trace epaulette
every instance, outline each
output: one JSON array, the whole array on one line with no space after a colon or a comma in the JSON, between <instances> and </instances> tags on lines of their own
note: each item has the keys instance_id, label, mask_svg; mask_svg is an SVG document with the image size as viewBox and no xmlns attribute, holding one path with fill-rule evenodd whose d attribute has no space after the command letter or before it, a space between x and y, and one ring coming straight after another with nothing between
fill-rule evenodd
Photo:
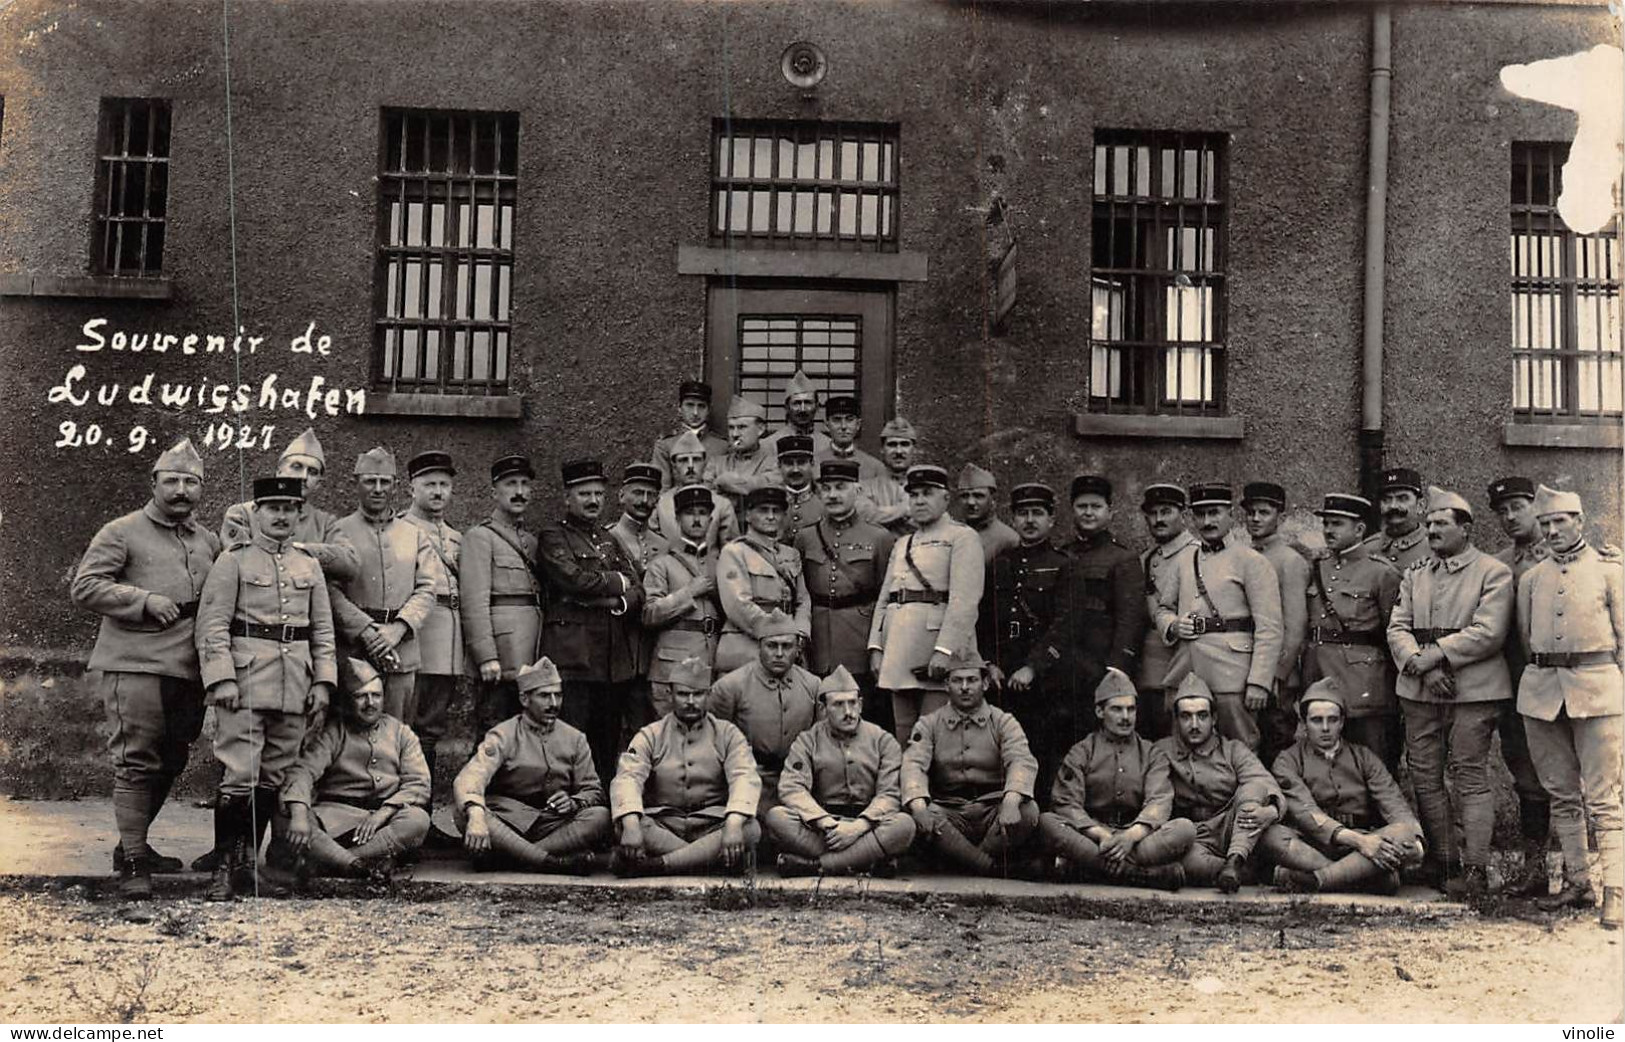
<instances>
[{"instance_id":1,"label":"epaulette","mask_svg":"<svg viewBox=\"0 0 1625 1042\"><path fill-rule=\"evenodd\" d=\"M1625 562L1625 552L1619 547L1609 544L1605 544L1594 548L1597 554L1602 560L1614 562Z\"/></svg>"},{"instance_id":2,"label":"epaulette","mask_svg":"<svg viewBox=\"0 0 1625 1042\"><path fill-rule=\"evenodd\" d=\"M1432 564L1439 559L1430 555L1419 559L1406 566L1406 571L1416 571L1431 568Z\"/></svg>"}]
</instances>

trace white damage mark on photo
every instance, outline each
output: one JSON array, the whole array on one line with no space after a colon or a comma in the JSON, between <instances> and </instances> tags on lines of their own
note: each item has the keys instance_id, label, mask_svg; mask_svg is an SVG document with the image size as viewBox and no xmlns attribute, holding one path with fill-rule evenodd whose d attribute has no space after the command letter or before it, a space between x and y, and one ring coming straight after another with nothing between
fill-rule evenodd
<instances>
[{"instance_id":1,"label":"white damage mark on photo","mask_svg":"<svg viewBox=\"0 0 1625 1042\"><path fill-rule=\"evenodd\" d=\"M1502 67L1499 81L1512 94L1534 101L1570 109L1578 114L1577 129L1563 173L1563 188L1558 200L1558 211L1567 225L1577 233L1588 234L1602 230L1615 210L1614 189L1621 167L1621 150L1625 145L1625 55L1618 46L1598 45L1588 50L1562 57Z\"/></svg>"}]
</instances>

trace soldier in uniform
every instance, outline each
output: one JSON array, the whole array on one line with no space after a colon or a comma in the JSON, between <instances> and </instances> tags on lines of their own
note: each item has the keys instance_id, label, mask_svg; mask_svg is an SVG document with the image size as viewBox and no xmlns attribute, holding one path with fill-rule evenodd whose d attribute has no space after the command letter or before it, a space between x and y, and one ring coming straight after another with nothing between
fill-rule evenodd
<instances>
[{"instance_id":1,"label":"soldier in uniform","mask_svg":"<svg viewBox=\"0 0 1625 1042\"><path fill-rule=\"evenodd\" d=\"M521 669L516 679L522 712L488 730L453 786L455 814L464 837L464 846L477 868L510 868L548 873L586 874L595 865L592 851L609 839L610 819L603 787L585 734L559 719L565 691L558 671L546 657Z\"/></svg>"},{"instance_id":2,"label":"soldier in uniform","mask_svg":"<svg viewBox=\"0 0 1625 1042\"><path fill-rule=\"evenodd\" d=\"M604 468L596 459L566 461L561 465L565 510L562 521L543 525L538 532L538 569L543 575L548 604L542 639L543 653L555 664L564 680L563 720L586 734L600 777L610 774L623 743L623 728L635 703L635 680L639 666L638 625L644 591L636 567L600 520L607 488Z\"/></svg>"},{"instance_id":3,"label":"soldier in uniform","mask_svg":"<svg viewBox=\"0 0 1625 1042\"><path fill-rule=\"evenodd\" d=\"M990 564L1000 553L1020 545L1021 541L1015 530L998 517L996 512L997 480L992 473L973 463L967 463L962 469L957 480L956 496L963 512L963 521L976 532L983 546L984 562Z\"/></svg>"},{"instance_id":4,"label":"soldier in uniform","mask_svg":"<svg viewBox=\"0 0 1625 1042\"><path fill-rule=\"evenodd\" d=\"M1147 599L1146 624L1142 641L1137 682L1140 698L1137 727L1143 736L1155 740L1168 736L1172 729L1165 687L1173 656L1155 622L1156 605L1168 591L1175 588L1174 576L1180 569L1182 556L1193 553L1199 541L1186 528L1186 494L1178 485L1158 483L1144 488L1140 510L1154 545L1139 555Z\"/></svg>"},{"instance_id":5,"label":"soldier in uniform","mask_svg":"<svg viewBox=\"0 0 1625 1042\"><path fill-rule=\"evenodd\" d=\"M1365 535L1371 503L1360 496L1328 493L1316 514L1321 518L1327 553L1313 562L1306 596L1309 622L1304 655L1304 677L1312 682L1321 678L1335 679L1346 700L1341 725L1343 734L1377 756L1391 774L1396 773L1405 737L1394 690L1395 672L1387 650L1387 624L1398 595L1400 575L1390 564L1370 557Z\"/></svg>"},{"instance_id":6,"label":"soldier in uniform","mask_svg":"<svg viewBox=\"0 0 1625 1042\"><path fill-rule=\"evenodd\" d=\"M829 437L815 428L819 402L817 388L802 370L798 369L785 387L784 398L787 424L763 439L763 448L776 456L782 453L781 440L786 437L802 437L811 440L815 454L827 452L831 445Z\"/></svg>"},{"instance_id":7,"label":"soldier in uniform","mask_svg":"<svg viewBox=\"0 0 1625 1042\"><path fill-rule=\"evenodd\" d=\"M911 530L909 497L905 485L907 474L912 466L917 439L915 429L909 421L897 416L883 426L881 434L882 458L886 473L863 481L860 486L859 509L861 518L898 534Z\"/></svg>"},{"instance_id":8,"label":"soldier in uniform","mask_svg":"<svg viewBox=\"0 0 1625 1042\"><path fill-rule=\"evenodd\" d=\"M820 464L827 460L849 461L859 465L859 481L868 481L885 476L886 468L877 458L857 447L856 441L862 425L859 399L855 395L840 394L828 396L825 405L826 423L830 444L822 454L815 454L815 463Z\"/></svg>"},{"instance_id":9,"label":"soldier in uniform","mask_svg":"<svg viewBox=\"0 0 1625 1042\"><path fill-rule=\"evenodd\" d=\"M519 670L540 657L542 622L542 588L534 572L537 549L536 537L523 529L524 515L532 496L533 466L525 455L499 457L490 467L494 507L490 517L466 530L460 563L461 613L469 660L478 670L479 686L475 709L475 725L482 733L520 711L515 682Z\"/></svg>"},{"instance_id":10,"label":"soldier in uniform","mask_svg":"<svg viewBox=\"0 0 1625 1042\"><path fill-rule=\"evenodd\" d=\"M811 439L798 434L782 436L777 442L778 464L785 481L786 505L780 526L779 541L788 546L794 546L802 529L817 522L823 513L823 504L813 480L814 457Z\"/></svg>"},{"instance_id":11,"label":"soldier in uniform","mask_svg":"<svg viewBox=\"0 0 1625 1042\"><path fill-rule=\"evenodd\" d=\"M1518 689L1517 705L1525 720L1530 751L1551 800L1551 819L1564 855L1564 889L1546 900L1545 907L1589 906L1594 897L1587 867L1586 816L1596 831L1602 889L1601 926L1619 930L1622 916L1622 851L1621 766L1625 734L1625 682L1625 579L1618 553L1601 554L1583 540L1584 515L1578 494L1540 487L1533 506L1550 551L1549 558L1531 567L1517 589L1517 618L1529 659Z\"/></svg>"},{"instance_id":12,"label":"soldier in uniform","mask_svg":"<svg viewBox=\"0 0 1625 1042\"><path fill-rule=\"evenodd\" d=\"M750 861L762 831L755 817L761 786L748 740L734 725L711 716L705 709L711 672L706 664L694 658L678 664L672 673L673 709L669 714L639 730L622 756L610 789L611 814L618 832L618 846L612 855L611 869L623 876L693 873L722 867L738 871Z\"/></svg>"},{"instance_id":13,"label":"soldier in uniform","mask_svg":"<svg viewBox=\"0 0 1625 1042\"><path fill-rule=\"evenodd\" d=\"M671 543L681 537L675 502L676 489L697 485L701 485L716 493L715 485L706 478L709 458L698 437L687 431L672 444L671 455L674 484L660 494L648 527ZM727 542L740 534L739 522L731 499L717 492L704 540L712 551L718 550Z\"/></svg>"},{"instance_id":14,"label":"soldier in uniform","mask_svg":"<svg viewBox=\"0 0 1625 1042\"><path fill-rule=\"evenodd\" d=\"M1256 754L1262 740L1257 713L1266 706L1277 677L1282 641L1280 586L1272 566L1262 554L1247 546L1226 544L1225 539L1234 523L1231 488L1223 484L1194 484L1188 498L1202 543L1193 553L1182 558L1165 588L1159 583L1155 622L1166 643L1176 648L1167 679L1174 683L1190 671L1199 674L1215 696L1214 716L1220 735L1239 740Z\"/></svg>"},{"instance_id":15,"label":"soldier in uniform","mask_svg":"<svg viewBox=\"0 0 1625 1042\"><path fill-rule=\"evenodd\" d=\"M1195 843L1181 860L1187 881L1201 885L1213 885L1222 893L1235 893L1240 887L1244 867L1263 834L1280 820L1286 807L1284 797L1271 774L1242 742L1221 736L1216 729L1216 698L1200 674L1192 672L1184 675L1174 695L1175 733L1155 744L1168 758L1174 791L1173 815L1196 822Z\"/></svg>"},{"instance_id":16,"label":"soldier in uniform","mask_svg":"<svg viewBox=\"0 0 1625 1042\"><path fill-rule=\"evenodd\" d=\"M1278 531L1286 509L1285 488L1272 482L1253 482L1245 484L1240 504L1253 548L1263 555L1275 569L1280 593L1283 636L1270 703L1261 713L1261 761L1271 763L1275 755L1295 742L1297 697L1303 686L1300 662L1307 631L1307 590L1309 583L1309 561L1301 548L1290 542Z\"/></svg>"},{"instance_id":17,"label":"soldier in uniform","mask_svg":"<svg viewBox=\"0 0 1625 1042\"><path fill-rule=\"evenodd\" d=\"M404 722L384 712L385 678L368 662L348 657L340 663L341 695L338 708L288 771L281 793L288 819L284 826L289 846L320 874L388 881L397 860L422 846L430 827L431 773L416 735Z\"/></svg>"},{"instance_id":18,"label":"soldier in uniform","mask_svg":"<svg viewBox=\"0 0 1625 1042\"><path fill-rule=\"evenodd\" d=\"M190 520L203 494L203 463L188 438L158 456L151 471L151 498L144 506L100 527L81 560L70 591L74 604L102 616L97 639L88 667L101 672L100 687L109 727L108 750L113 764L113 811L120 838L112 853L123 896L138 899L151 897L151 873L181 871L181 861L155 853L148 843L148 828L163 806L174 780L185 770L191 744L201 733L205 707L193 630L199 596L221 545L213 534Z\"/></svg>"},{"instance_id":19,"label":"soldier in uniform","mask_svg":"<svg viewBox=\"0 0 1625 1042\"><path fill-rule=\"evenodd\" d=\"M200 596L195 633L202 682L218 718L213 750L223 769L215 812L215 849L222 852L207 896L212 900L227 900L253 884L259 845L279 806L278 792L305 739L306 714L320 714L328 706L337 677L333 614L321 567L314 554L292 547L291 537L302 512L303 480L289 477L256 478L250 542L225 550L214 563Z\"/></svg>"},{"instance_id":20,"label":"soldier in uniform","mask_svg":"<svg viewBox=\"0 0 1625 1042\"><path fill-rule=\"evenodd\" d=\"M713 464L714 470L709 483L729 498L736 510L742 509L745 497L751 492L763 488L782 485L782 477L776 468L777 459L771 448L764 447L765 408L757 402L742 396L735 396L730 403L727 419L729 450Z\"/></svg>"},{"instance_id":21,"label":"soldier in uniform","mask_svg":"<svg viewBox=\"0 0 1625 1042\"><path fill-rule=\"evenodd\" d=\"M1038 768L1022 728L1013 716L985 702L986 671L975 649L965 649L947 658L948 704L922 716L912 726L901 769L901 792L905 808L913 818L924 847L949 863L979 875L1010 875L1012 867L1018 868L1037 829L1039 814L1033 791Z\"/></svg>"},{"instance_id":22,"label":"soldier in uniform","mask_svg":"<svg viewBox=\"0 0 1625 1042\"><path fill-rule=\"evenodd\" d=\"M895 724L900 742L912 732L916 720L946 704L945 681L950 660L957 648L976 654L975 621L984 586L984 567L981 545L974 532L948 515L948 474L938 466L911 466L906 480L914 529L894 545L880 590L868 640L871 668L881 689L891 692Z\"/></svg>"},{"instance_id":23,"label":"soldier in uniform","mask_svg":"<svg viewBox=\"0 0 1625 1042\"><path fill-rule=\"evenodd\" d=\"M1551 839L1549 798L1540 781L1529 750L1524 722L1515 698L1504 701L1498 726L1502 756L1511 773L1519 806L1519 821L1523 858L1523 874L1508 890L1520 896L1547 896L1550 886L1547 854ZM1529 569L1550 555L1534 513L1535 484L1529 479L1515 476L1498 479L1488 486L1488 500L1513 544L1493 556L1512 570L1515 588ZM1516 695L1526 663L1523 641L1509 638L1503 646L1512 689Z\"/></svg>"},{"instance_id":24,"label":"soldier in uniform","mask_svg":"<svg viewBox=\"0 0 1625 1042\"><path fill-rule=\"evenodd\" d=\"M621 515L609 530L634 567L636 583L642 587L647 570L655 558L668 549L669 541L649 527L660 492L660 475L654 464L634 462L624 468L620 493ZM644 630L640 620L631 630L636 643L636 676L632 683L631 700L628 724L636 717L640 723L650 699L649 676L655 635Z\"/></svg>"},{"instance_id":25,"label":"soldier in uniform","mask_svg":"<svg viewBox=\"0 0 1625 1042\"><path fill-rule=\"evenodd\" d=\"M365 657L385 675L385 713L408 723L416 718L415 674L422 660L417 636L435 606L435 591L445 583L439 559L424 530L396 516L391 503L397 472L393 456L380 446L358 456L354 471L360 491L359 509L339 521L336 528L356 549L362 566L351 580L329 582L337 635L352 657Z\"/></svg>"},{"instance_id":26,"label":"soldier in uniform","mask_svg":"<svg viewBox=\"0 0 1625 1042\"><path fill-rule=\"evenodd\" d=\"M652 454L653 462L661 476L662 487L674 487L693 482L681 480L674 469L673 450L676 443L686 435L691 435L701 443L705 455L711 459L719 459L727 452L728 442L708 429L713 391L709 384L696 380L682 380L678 392L679 426L669 434L656 440Z\"/></svg>"},{"instance_id":27,"label":"soldier in uniform","mask_svg":"<svg viewBox=\"0 0 1625 1042\"><path fill-rule=\"evenodd\" d=\"M1167 752L1136 733L1138 695L1127 673L1116 667L1108 667L1094 694L1094 711L1101 726L1068 750L1054 783L1051 810L1040 815L1039 828L1048 848L1057 855L1058 874L1088 880L1178 890L1184 883L1183 858L1196 840L1196 826L1187 819L1171 819L1173 792Z\"/></svg>"},{"instance_id":28,"label":"soldier in uniform","mask_svg":"<svg viewBox=\"0 0 1625 1042\"><path fill-rule=\"evenodd\" d=\"M1467 502L1457 494L1432 487L1428 490L1427 539L1434 556L1405 570L1387 632L1389 647L1400 674L1396 685L1406 730L1406 757L1431 860L1429 876L1437 878L1453 895L1478 900L1488 893L1487 871L1496 800L1489 777L1489 755L1502 701L1513 696L1502 648L1511 631L1514 607L1514 584L1510 568L1470 544L1473 516ZM1464 846L1458 851L1454 823L1460 822Z\"/></svg>"},{"instance_id":29,"label":"soldier in uniform","mask_svg":"<svg viewBox=\"0 0 1625 1042\"><path fill-rule=\"evenodd\" d=\"M781 848L776 867L782 876L858 873L871 870L893 873L896 858L908 849L917 829L912 818L901 810L900 774L903 751L893 734L862 718L862 694L855 678L840 664L818 685L822 717L792 742L778 782L779 804L766 811L765 826Z\"/></svg>"},{"instance_id":30,"label":"soldier in uniform","mask_svg":"<svg viewBox=\"0 0 1625 1042\"><path fill-rule=\"evenodd\" d=\"M741 666L721 676L711 685L706 709L714 717L736 725L750 743L762 784L758 818L777 804L778 780L791 744L800 733L813 725L819 705L819 678L796 663L802 640L795 620L775 608L759 626L758 660Z\"/></svg>"},{"instance_id":31,"label":"soldier in uniform","mask_svg":"<svg viewBox=\"0 0 1625 1042\"><path fill-rule=\"evenodd\" d=\"M1288 827L1276 826L1267 831L1260 845L1275 862L1275 887L1290 892L1334 892L1373 886L1390 895L1400 888L1399 867L1422 862L1422 829L1388 770L1370 750L1343 737L1348 702L1339 681L1328 676L1312 683L1303 693L1299 705L1305 733L1277 757L1272 770L1286 798Z\"/></svg>"},{"instance_id":32,"label":"soldier in uniform","mask_svg":"<svg viewBox=\"0 0 1625 1042\"><path fill-rule=\"evenodd\" d=\"M875 676L870 667L867 640L883 575L896 538L887 530L859 519L856 508L861 467L856 460L828 458L820 466L819 484L824 516L798 533L794 547L803 561L803 579L809 593L811 634L806 656L813 673L826 676L841 665L856 677L862 693L862 708L866 719L890 731L894 728L890 697L876 697Z\"/></svg>"},{"instance_id":33,"label":"soldier in uniform","mask_svg":"<svg viewBox=\"0 0 1625 1042\"><path fill-rule=\"evenodd\" d=\"M1378 504L1381 516L1382 531L1366 539L1368 553L1372 558L1384 561L1403 572L1415 563L1426 559L1429 555L1426 533L1423 527L1424 506L1422 479L1418 472L1404 467L1383 471Z\"/></svg>"},{"instance_id":34,"label":"soldier in uniform","mask_svg":"<svg viewBox=\"0 0 1625 1042\"><path fill-rule=\"evenodd\" d=\"M761 629L774 609L792 616L803 639L810 634L810 603L803 578L801 559L794 549L777 541L787 497L783 487L773 486L752 491L746 499L746 534L724 546L718 558L717 571L718 598L726 620L716 651L715 670L721 674L756 661Z\"/></svg>"},{"instance_id":35,"label":"soldier in uniform","mask_svg":"<svg viewBox=\"0 0 1625 1042\"><path fill-rule=\"evenodd\" d=\"M302 479L306 499L293 530L291 542L318 559L328 582L337 582L351 579L360 567L355 548L336 529L338 517L310 503L308 497L318 488L325 474L325 455L313 428L308 428L287 445L278 462L274 476ZM252 540L253 502L232 504L225 513L219 539L223 548L246 544Z\"/></svg>"},{"instance_id":36,"label":"soldier in uniform","mask_svg":"<svg viewBox=\"0 0 1625 1042\"><path fill-rule=\"evenodd\" d=\"M645 718L650 723L672 711L671 675L677 664L691 657L712 667L723 619L716 591L716 556L706 534L712 527L713 504L723 501L703 485L689 485L673 490L679 536L645 571L642 615L645 637L653 643L648 676L650 692Z\"/></svg>"},{"instance_id":37,"label":"soldier in uniform","mask_svg":"<svg viewBox=\"0 0 1625 1042\"><path fill-rule=\"evenodd\" d=\"M455 470L449 453L433 451L418 454L408 461L407 471L411 485L411 507L399 516L422 532L440 565L434 592L434 602L416 637L421 659L416 677L416 716L409 724L418 739L432 779L439 741L446 736L458 678L464 674L464 645L460 610L458 573L462 534L444 521L452 493Z\"/></svg>"}]
</instances>

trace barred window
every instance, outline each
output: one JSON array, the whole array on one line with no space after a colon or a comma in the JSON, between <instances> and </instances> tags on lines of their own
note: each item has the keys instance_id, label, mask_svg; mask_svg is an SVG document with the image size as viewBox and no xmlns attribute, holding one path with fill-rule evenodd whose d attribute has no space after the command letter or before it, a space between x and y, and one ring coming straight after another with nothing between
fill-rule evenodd
<instances>
[{"instance_id":1,"label":"barred window","mask_svg":"<svg viewBox=\"0 0 1625 1042\"><path fill-rule=\"evenodd\" d=\"M1217 415L1224 411L1226 141L1224 135L1099 129L1094 138L1089 409L1100 412Z\"/></svg>"},{"instance_id":2,"label":"barred window","mask_svg":"<svg viewBox=\"0 0 1625 1042\"><path fill-rule=\"evenodd\" d=\"M141 98L103 98L100 106L94 223L91 262L95 274L119 277L153 277L161 275L166 228L168 173L172 116L170 100Z\"/></svg>"},{"instance_id":3,"label":"barred window","mask_svg":"<svg viewBox=\"0 0 1625 1042\"><path fill-rule=\"evenodd\" d=\"M862 326L858 315L741 314L739 318L737 393L766 407L769 428L785 424L784 391L797 369L802 369L824 399L833 393L859 395L859 382Z\"/></svg>"},{"instance_id":4,"label":"barred window","mask_svg":"<svg viewBox=\"0 0 1625 1042\"><path fill-rule=\"evenodd\" d=\"M1510 257L1514 412L1524 419L1568 422L1612 419L1622 415L1620 320L1621 274L1616 215L1604 230L1580 235L1567 227L1555 206L1562 189L1562 168L1568 157L1568 144L1514 143L1512 149Z\"/></svg>"},{"instance_id":5,"label":"barred window","mask_svg":"<svg viewBox=\"0 0 1625 1042\"><path fill-rule=\"evenodd\" d=\"M897 126L885 124L717 119L713 124L711 223L712 239L754 247L814 248L886 251L897 250L899 174Z\"/></svg>"},{"instance_id":6,"label":"barred window","mask_svg":"<svg viewBox=\"0 0 1625 1042\"><path fill-rule=\"evenodd\" d=\"M392 390L421 393L505 394L511 359L514 220L517 188L518 116L512 113L386 109L383 113L377 223L378 258L375 285L375 376Z\"/></svg>"}]
</instances>

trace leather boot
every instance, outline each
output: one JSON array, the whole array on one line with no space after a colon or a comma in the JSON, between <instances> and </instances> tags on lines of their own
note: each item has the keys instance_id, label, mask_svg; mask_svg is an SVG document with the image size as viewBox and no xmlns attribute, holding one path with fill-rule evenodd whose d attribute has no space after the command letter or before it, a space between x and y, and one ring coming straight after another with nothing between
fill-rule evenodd
<instances>
[{"instance_id":1,"label":"leather boot","mask_svg":"<svg viewBox=\"0 0 1625 1042\"><path fill-rule=\"evenodd\" d=\"M1543 897L1550 894L1550 872L1548 862L1548 841L1544 836L1538 839L1526 836L1523 843L1523 866L1519 877L1503 891L1510 896L1523 897Z\"/></svg>"},{"instance_id":2,"label":"leather boot","mask_svg":"<svg viewBox=\"0 0 1625 1042\"><path fill-rule=\"evenodd\" d=\"M1600 916L1600 925L1607 930L1620 930L1622 926L1622 917L1625 917L1625 909L1622 909L1622 899L1625 899L1625 888L1604 886L1603 891L1603 898Z\"/></svg>"},{"instance_id":3,"label":"leather boot","mask_svg":"<svg viewBox=\"0 0 1625 1042\"><path fill-rule=\"evenodd\" d=\"M1119 879L1128 885L1137 886L1174 892L1182 888L1185 883L1185 875L1182 865L1175 863L1151 867L1139 866L1130 867Z\"/></svg>"},{"instance_id":4,"label":"leather boot","mask_svg":"<svg viewBox=\"0 0 1625 1042\"><path fill-rule=\"evenodd\" d=\"M158 874L180 873L186 866L179 858L160 854L149 845L146 854L147 867L150 873ZM122 842L116 844L112 854L113 870L123 876L126 866L126 855Z\"/></svg>"},{"instance_id":5,"label":"leather boot","mask_svg":"<svg viewBox=\"0 0 1625 1042\"><path fill-rule=\"evenodd\" d=\"M792 853L782 852L776 858L776 868L780 876L786 878L815 876L820 874L820 863L816 860Z\"/></svg>"},{"instance_id":6,"label":"leather boot","mask_svg":"<svg viewBox=\"0 0 1625 1042\"><path fill-rule=\"evenodd\" d=\"M1281 865L1276 865L1273 872L1273 882L1276 889L1286 893L1317 893L1321 890L1320 882L1315 873L1291 868Z\"/></svg>"},{"instance_id":7,"label":"leather boot","mask_svg":"<svg viewBox=\"0 0 1625 1042\"><path fill-rule=\"evenodd\" d=\"M119 890L121 898L129 900L141 900L150 899L153 895L151 878L152 866L148 855L139 854L123 860Z\"/></svg>"},{"instance_id":8,"label":"leather boot","mask_svg":"<svg viewBox=\"0 0 1625 1042\"><path fill-rule=\"evenodd\" d=\"M246 827L246 799L222 794L217 800L214 813L215 821L214 859L213 876L205 898L211 901L230 901L237 895L232 880L240 831Z\"/></svg>"},{"instance_id":9,"label":"leather boot","mask_svg":"<svg viewBox=\"0 0 1625 1042\"><path fill-rule=\"evenodd\" d=\"M1576 882L1566 877L1563 888L1556 893L1546 897L1537 899L1535 903L1542 911L1554 912L1573 907L1589 909L1595 906L1595 897L1590 881Z\"/></svg>"},{"instance_id":10,"label":"leather boot","mask_svg":"<svg viewBox=\"0 0 1625 1042\"><path fill-rule=\"evenodd\" d=\"M1239 891L1241 884L1241 873L1245 858L1238 854L1231 854L1225 858L1224 867L1218 875L1215 881L1215 887L1220 893L1233 894Z\"/></svg>"}]
</instances>

